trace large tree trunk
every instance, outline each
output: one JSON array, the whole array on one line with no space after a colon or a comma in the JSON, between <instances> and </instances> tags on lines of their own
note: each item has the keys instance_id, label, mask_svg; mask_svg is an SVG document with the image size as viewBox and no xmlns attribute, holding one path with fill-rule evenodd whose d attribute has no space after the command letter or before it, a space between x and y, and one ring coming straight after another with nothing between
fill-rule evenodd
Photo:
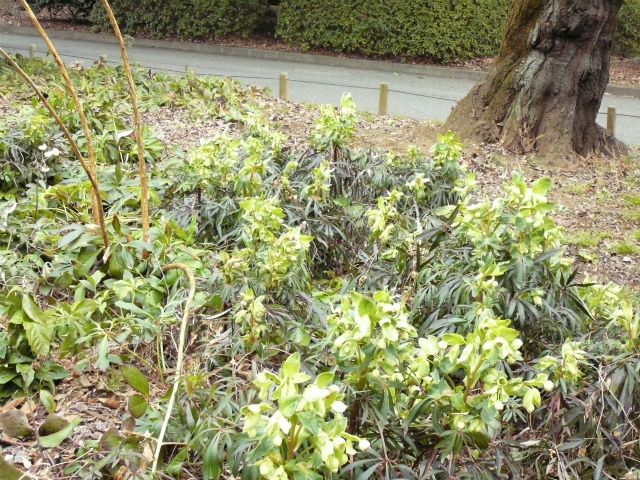
<instances>
[{"instance_id":1,"label":"large tree trunk","mask_svg":"<svg viewBox=\"0 0 640 480\"><path fill-rule=\"evenodd\" d=\"M509 149L527 152L535 151L546 157L556 156L587 155L596 153L617 154L625 151L625 146L596 124L596 116L609 79L609 65L612 42L618 12L623 0L514 0L510 10L506 32L495 67L486 80L478 84L453 110L445 126L467 138L493 143L500 141Z\"/></svg>"}]
</instances>

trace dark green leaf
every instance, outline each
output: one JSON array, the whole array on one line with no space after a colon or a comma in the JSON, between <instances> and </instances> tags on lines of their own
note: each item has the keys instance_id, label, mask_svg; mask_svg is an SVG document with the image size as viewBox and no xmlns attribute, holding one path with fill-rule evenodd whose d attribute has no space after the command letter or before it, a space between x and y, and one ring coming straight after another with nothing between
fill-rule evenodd
<instances>
[{"instance_id":1,"label":"dark green leaf","mask_svg":"<svg viewBox=\"0 0 640 480\"><path fill-rule=\"evenodd\" d=\"M144 374L140 370L135 367L131 365L127 365L122 368L122 373L125 380L128 384L138 392L144 396L148 398L149 394L149 384Z\"/></svg>"}]
</instances>

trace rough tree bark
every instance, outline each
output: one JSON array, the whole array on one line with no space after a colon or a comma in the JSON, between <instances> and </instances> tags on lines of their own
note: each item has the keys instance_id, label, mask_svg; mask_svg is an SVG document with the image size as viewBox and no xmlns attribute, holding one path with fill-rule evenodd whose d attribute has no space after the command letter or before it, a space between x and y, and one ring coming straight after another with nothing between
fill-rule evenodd
<instances>
[{"instance_id":1,"label":"rough tree bark","mask_svg":"<svg viewBox=\"0 0 640 480\"><path fill-rule=\"evenodd\" d=\"M626 151L626 147L596 124L596 116L609 79L609 66L613 35L617 20L617 13L624 0L514 0L511 7L505 35L495 67L486 79L477 85L453 110L446 123L446 128L459 133L466 138L493 143L498 141L511 150L528 152L535 151L546 157L561 157L599 153L615 155Z\"/></svg>"}]
</instances>

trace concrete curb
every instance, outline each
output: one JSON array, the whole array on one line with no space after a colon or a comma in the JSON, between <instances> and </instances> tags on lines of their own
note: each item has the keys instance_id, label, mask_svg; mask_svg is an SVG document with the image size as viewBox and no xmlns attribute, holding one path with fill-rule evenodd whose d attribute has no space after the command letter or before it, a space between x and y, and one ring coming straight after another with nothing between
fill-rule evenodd
<instances>
[{"instance_id":1,"label":"concrete curb","mask_svg":"<svg viewBox=\"0 0 640 480\"><path fill-rule=\"evenodd\" d=\"M259 59L292 62L326 66L360 69L388 72L477 81L486 78L486 72L450 67L408 64L376 60L358 59L315 54L306 54L274 50L216 45L201 43L166 40L144 39L133 39L132 45L153 48L160 48L191 52L203 53ZM117 43L112 35L64 30L47 30L51 39L76 40L103 43ZM618 96L640 97L640 88L620 85L608 85L607 93ZM10 25L0 25L0 33L6 33L32 36L37 34L36 30L30 27L22 27Z\"/></svg>"},{"instance_id":2,"label":"concrete curb","mask_svg":"<svg viewBox=\"0 0 640 480\"><path fill-rule=\"evenodd\" d=\"M620 85L611 84L607 86L606 92L612 95L630 97L636 97L640 98L640 88L635 87L631 87Z\"/></svg>"}]
</instances>

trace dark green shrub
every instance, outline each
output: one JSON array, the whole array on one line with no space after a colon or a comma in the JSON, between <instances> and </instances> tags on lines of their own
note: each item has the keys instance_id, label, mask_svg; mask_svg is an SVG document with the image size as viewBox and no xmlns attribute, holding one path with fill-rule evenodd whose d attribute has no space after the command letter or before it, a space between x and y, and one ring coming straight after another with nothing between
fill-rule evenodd
<instances>
[{"instance_id":1,"label":"dark green shrub","mask_svg":"<svg viewBox=\"0 0 640 480\"><path fill-rule=\"evenodd\" d=\"M441 61L461 60L481 56L494 55L498 51L502 27L506 17L508 0L417 0L413 2L402 0L283 0L280 13L277 34L286 41L308 47L326 48L343 52L357 52L370 55L399 56L407 58L429 58Z\"/></svg>"},{"instance_id":2,"label":"dark green shrub","mask_svg":"<svg viewBox=\"0 0 640 480\"><path fill-rule=\"evenodd\" d=\"M401 0L282 0L278 22L277 35L288 42L306 48L320 48L349 53L359 53L375 56L390 56L406 58L425 58L447 62L494 55L498 52L509 5L509 0L416 0L412 2ZM618 51L626 55L640 55L640 0L627 0L620 13L620 24L616 39Z\"/></svg>"},{"instance_id":3,"label":"dark green shrub","mask_svg":"<svg viewBox=\"0 0 640 480\"><path fill-rule=\"evenodd\" d=\"M36 13L46 10L50 15L57 15L61 13L66 9L74 18L83 17L87 17L92 10L97 0L31 0L29 3Z\"/></svg>"},{"instance_id":4,"label":"dark green shrub","mask_svg":"<svg viewBox=\"0 0 640 480\"><path fill-rule=\"evenodd\" d=\"M619 23L615 38L616 48L618 52L626 56L640 56L640 0L625 0L619 14Z\"/></svg>"},{"instance_id":5,"label":"dark green shrub","mask_svg":"<svg viewBox=\"0 0 640 480\"><path fill-rule=\"evenodd\" d=\"M112 0L111 4L123 31L132 34L142 34L154 37L170 37L175 36L187 39L197 39L209 37L219 37L232 34L247 36L259 29L268 13L267 0L176 0L172 1L154 0ZM96 30L109 30L108 22L101 6L97 4L91 15L91 20Z\"/></svg>"}]
</instances>

